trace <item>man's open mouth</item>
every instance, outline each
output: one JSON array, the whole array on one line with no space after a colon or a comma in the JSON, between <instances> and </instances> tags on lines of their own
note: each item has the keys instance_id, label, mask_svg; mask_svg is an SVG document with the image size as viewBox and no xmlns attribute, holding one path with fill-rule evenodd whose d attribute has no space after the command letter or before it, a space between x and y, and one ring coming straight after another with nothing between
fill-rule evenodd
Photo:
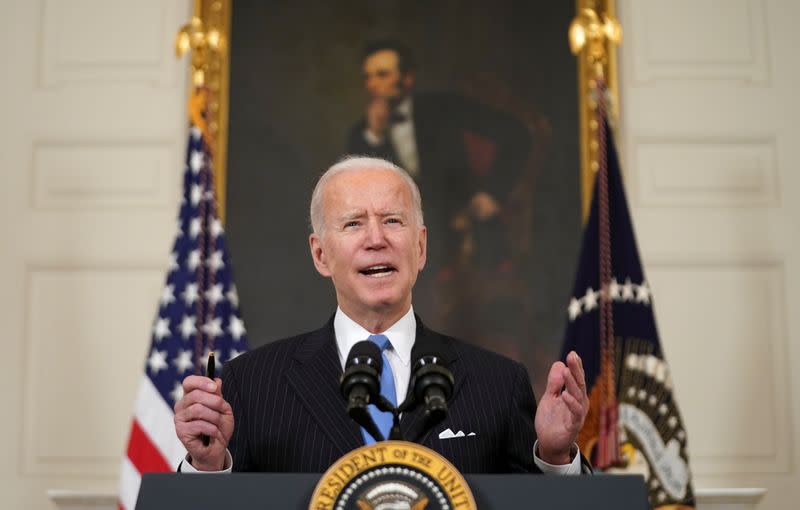
<instances>
[{"instance_id":1,"label":"man's open mouth","mask_svg":"<svg viewBox=\"0 0 800 510\"><path fill-rule=\"evenodd\" d=\"M397 271L393 266L389 265L373 265L361 270L360 269L360 273L366 276L375 277L384 277L389 275Z\"/></svg>"}]
</instances>

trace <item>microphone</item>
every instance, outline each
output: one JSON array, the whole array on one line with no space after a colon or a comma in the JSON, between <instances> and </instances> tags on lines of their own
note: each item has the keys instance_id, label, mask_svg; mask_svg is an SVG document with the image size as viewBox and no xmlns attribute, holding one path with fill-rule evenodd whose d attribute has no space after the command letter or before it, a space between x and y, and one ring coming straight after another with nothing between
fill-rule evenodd
<instances>
[{"instance_id":1,"label":"microphone","mask_svg":"<svg viewBox=\"0 0 800 510\"><path fill-rule=\"evenodd\" d=\"M368 405L377 403L380 396L380 376L382 369L382 358L380 350L373 342L366 340L357 343L352 347L347 359L344 372L340 380L340 390L347 403L347 414L377 441L385 440L377 427L368 411Z\"/></svg>"},{"instance_id":2,"label":"microphone","mask_svg":"<svg viewBox=\"0 0 800 510\"><path fill-rule=\"evenodd\" d=\"M454 380L453 375L447 367L445 361L441 356L434 354L428 354L419 358L413 367L412 385L416 400L425 404L426 414L430 415L431 419L437 422L443 420L448 410L447 403L452 395Z\"/></svg>"},{"instance_id":3,"label":"microphone","mask_svg":"<svg viewBox=\"0 0 800 510\"><path fill-rule=\"evenodd\" d=\"M443 357L437 354L427 354L419 357L413 367L410 388L413 392L413 402L424 403L425 408L424 419L419 422L410 436L412 441L417 442L427 430L431 429L446 418L448 407L447 403L452 395L454 384L454 378Z\"/></svg>"}]
</instances>

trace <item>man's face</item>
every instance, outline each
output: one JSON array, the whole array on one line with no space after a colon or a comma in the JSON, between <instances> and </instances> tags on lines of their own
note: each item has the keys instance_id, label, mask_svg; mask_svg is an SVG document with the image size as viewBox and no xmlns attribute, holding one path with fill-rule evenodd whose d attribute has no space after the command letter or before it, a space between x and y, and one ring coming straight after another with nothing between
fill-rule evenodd
<instances>
[{"instance_id":1,"label":"man's face","mask_svg":"<svg viewBox=\"0 0 800 510\"><path fill-rule=\"evenodd\" d=\"M333 280L339 305L348 316L355 320L370 320L377 316L393 323L407 312L411 304L411 292L419 271L424 267L426 256L426 228L417 223L410 190L401 177L386 169L346 171L335 176L326 184L322 199L324 226L322 235L312 234L309 238L313 260L319 273Z\"/></svg>"},{"instance_id":2,"label":"man's face","mask_svg":"<svg viewBox=\"0 0 800 510\"><path fill-rule=\"evenodd\" d=\"M397 102L406 96L413 84L414 79L412 73L401 73L399 67L399 61L397 53L392 50L380 50L366 57L363 64L363 70L366 90L372 99L382 99L392 102Z\"/></svg>"}]
</instances>

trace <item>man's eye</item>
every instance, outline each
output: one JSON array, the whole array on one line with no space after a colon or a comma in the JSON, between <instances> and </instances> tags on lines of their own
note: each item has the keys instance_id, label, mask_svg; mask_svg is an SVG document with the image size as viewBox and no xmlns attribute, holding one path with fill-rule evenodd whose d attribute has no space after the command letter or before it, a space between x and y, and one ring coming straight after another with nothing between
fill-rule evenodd
<instances>
[{"instance_id":1,"label":"man's eye","mask_svg":"<svg viewBox=\"0 0 800 510\"><path fill-rule=\"evenodd\" d=\"M387 218L386 221L386 223L393 224L400 224L402 223L400 219L398 218Z\"/></svg>"},{"instance_id":2,"label":"man's eye","mask_svg":"<svg viewBox=\"0 0 800 510\"><path fill-rule=\"evenodd\" d=\"M355 227L359 225L359 222L357 221L349 221L344 224L344 228L351 228Z\"/></svg>"}]
</instances>

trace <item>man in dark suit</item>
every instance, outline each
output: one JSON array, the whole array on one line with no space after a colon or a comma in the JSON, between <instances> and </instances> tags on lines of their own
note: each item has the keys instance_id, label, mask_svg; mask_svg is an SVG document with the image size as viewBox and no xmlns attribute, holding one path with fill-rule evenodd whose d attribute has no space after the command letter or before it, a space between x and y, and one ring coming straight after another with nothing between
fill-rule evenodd
<instances>
[{"instance_id":1,"label":"man in dark suit","mask_svg":"<svg viewBox=\"0 0 800 510\"><path fill-rule=\"evenodd\" d=\"M422 438L422 444L438 451L463 472L537 472L580 473L581 467L575 440L589 409L581 360L573 351L567 358L567 364L556 362L549 373L547 389L537 409L526 370L518 363L427 329L412 310L412 288L426 261L427 236L418 188L406 172L385 160L353 157L334 165L321 177L312 195L311 216L313 231L309 238L312 259L319 274L332 279L339 305L333 318L322 329L269 344L227 362L220 381L191 375L183 382L184 396L175 406L176 432L189 453L181 471L257 470L262 471L323 471L342 455L370 438L348 419L338 386L346 356L354 343L376 335L384 340L384 371L390 370L396 402L403 401L409 384L411 348L432 349L448 361L456 382L447 419ZM414 429L422 413L418 410L403 415L400 427L406 431ZM210 436L210 445L204 446L200 436Z\"/></svg>"}]
</instances>

